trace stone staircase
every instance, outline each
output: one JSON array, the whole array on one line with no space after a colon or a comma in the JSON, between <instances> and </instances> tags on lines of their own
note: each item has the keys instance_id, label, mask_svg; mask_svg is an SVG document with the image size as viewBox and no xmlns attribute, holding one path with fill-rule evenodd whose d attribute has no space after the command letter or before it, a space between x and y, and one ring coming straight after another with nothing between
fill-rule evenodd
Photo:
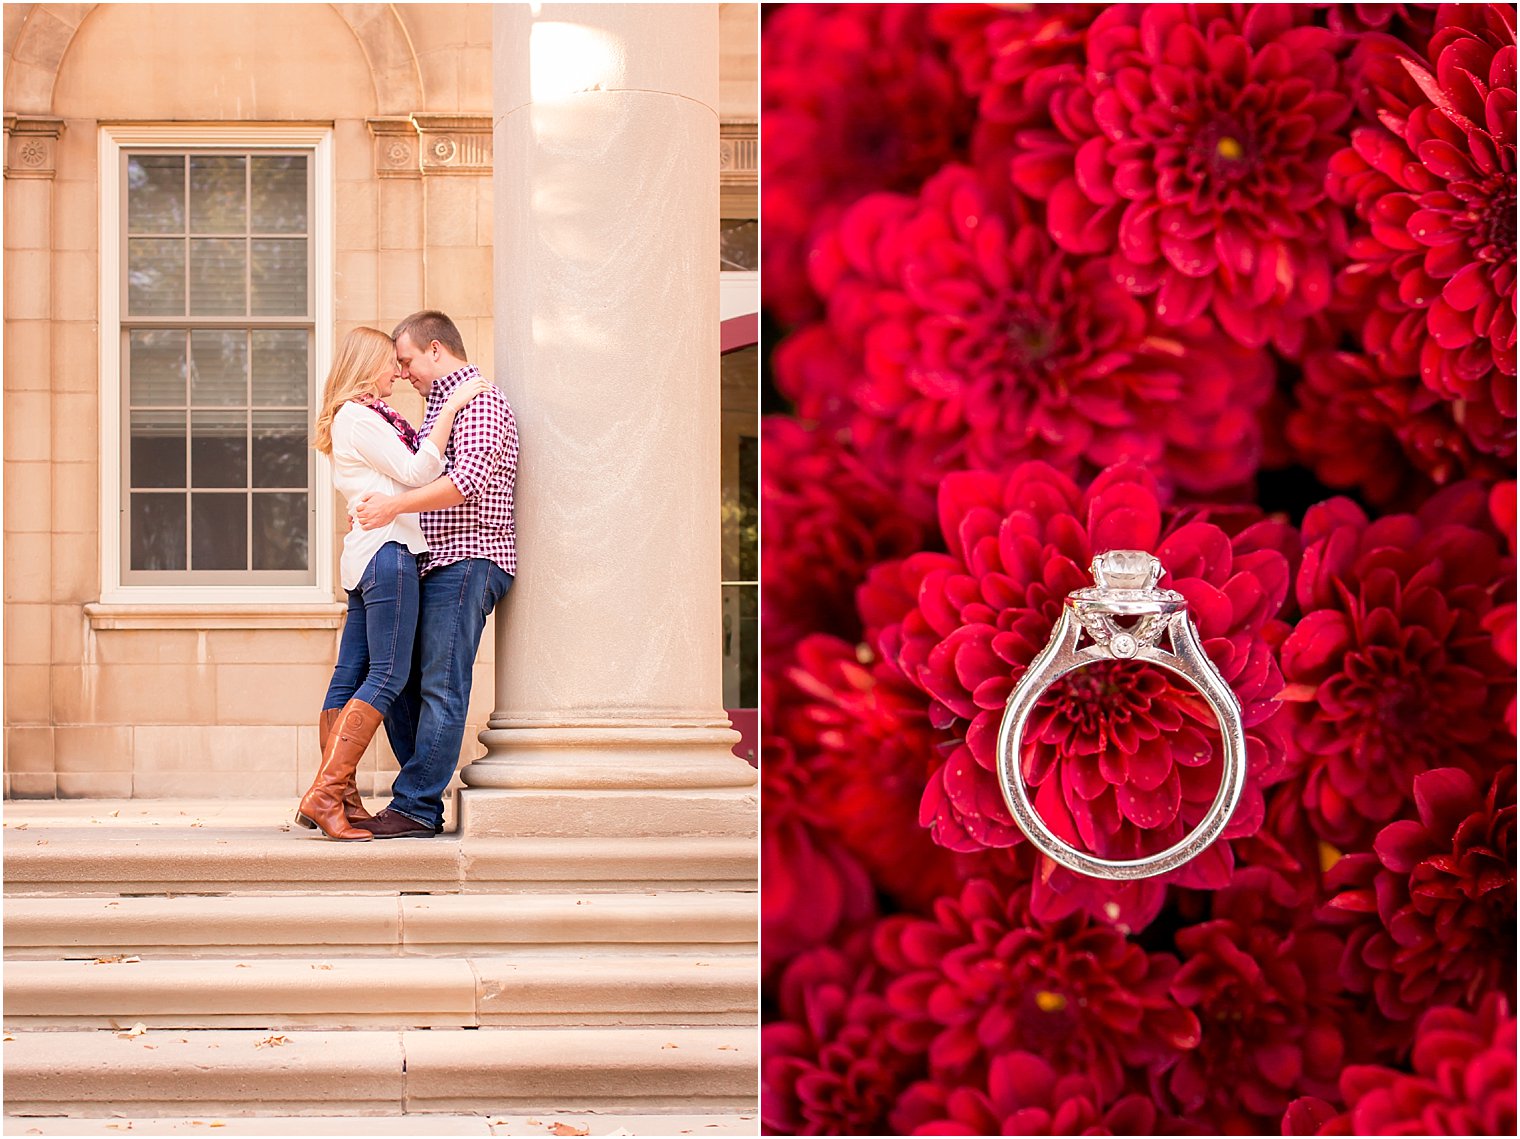
<instances>
[{"instance_id":1,"label":"stone staircase","mask_svg":"<svg viewBox=\"0 0 1520 1139\"><path fill-rule=\"evenodd\" d=\"M753 1121L757 1086L755 838L735 833L587 838L573 833L336 844L289 825L289 802L124 801L6 803L4 1047L6 1115L88 1117L485 1115L581 1112L652 1115L674 1112Z\"/></svg>"}]
</instances>

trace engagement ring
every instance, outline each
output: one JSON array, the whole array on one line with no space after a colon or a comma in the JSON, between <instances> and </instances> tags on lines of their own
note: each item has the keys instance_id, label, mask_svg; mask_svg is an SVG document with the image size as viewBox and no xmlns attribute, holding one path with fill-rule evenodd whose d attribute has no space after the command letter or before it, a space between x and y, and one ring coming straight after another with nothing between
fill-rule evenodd
<instances>
[{"instance_id":1,"label":"engagement ring","mask_svg":"<svg viewBox=\"0 0 1520 1139\"><path fill-rule=\"evenodd\" d=\"M1010 696L998 739L999 775L1004 797L1016 822L1034 845L1053 860L1077 872L1099 878L1130 880L1156 876L1180 867L1214 842L1225 828L1240 799L1245 780L1245 742L1240 704L1202 648L1182 594L1156 586L1165 571L1158 559L1143 551L1111 550L1094 557L1091 570L1096 585L1070 593L1048 643L1034 659ZM1223 738L1223 770L1217 798L1197 828L1171 848L1134 860L1108 860L1079 851L1052 832L1034 809L1021 767L1020 748L1027 717L1043 693L1059 678L1082 667L1110 660L1144 660L1185 679L1204 696L1219 722ZM1163 634L1169 634L1171 652L1156 647ZM1093 643L1078 649L1084 632Z\"/></svg>"}]
</instances>

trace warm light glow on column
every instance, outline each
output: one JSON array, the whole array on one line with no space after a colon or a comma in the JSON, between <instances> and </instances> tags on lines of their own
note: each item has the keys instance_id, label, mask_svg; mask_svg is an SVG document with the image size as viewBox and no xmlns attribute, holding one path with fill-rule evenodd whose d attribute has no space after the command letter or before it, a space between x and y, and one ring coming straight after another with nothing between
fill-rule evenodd
<instances>
[{"instance_id":1,"label":"warm light glow on column","mask_svg":"<svg viewBox=\"0 0 1520 1139\"><path fill-rule=\"evenodd\" d=\"M619 84L626 70L624 53L618 40L601 29L558 21L535 21L530 34L531 94L535 103L589 91L606 90Z\"/></svg>"}]
</instances>

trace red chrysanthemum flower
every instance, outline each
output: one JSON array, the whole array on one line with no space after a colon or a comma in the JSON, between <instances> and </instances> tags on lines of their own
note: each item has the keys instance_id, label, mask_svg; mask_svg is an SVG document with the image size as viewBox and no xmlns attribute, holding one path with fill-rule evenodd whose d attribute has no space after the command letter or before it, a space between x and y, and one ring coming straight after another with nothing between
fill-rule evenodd
<instances>
[{"instance_id":1,"label":"red chrysanthemum flower","mask_svg":"<svg viewBox=\"0 0 1520 1139\"><path fill-rule=\"evenodd\" d=\"M1383 32L1395 35L1409 43L1422 45L1429 41L1439 4L1394 4L1342 3L1328 5L1327 22L1332 30L1343 33Z\"/></svg>"},{"instance_id":2,"label":"red chrysanthemum flower","mask_svg":"<svg viewBox=\"0 0 1520 1139\"><path fill-rule=\"evenodd\" d=\"M1316 350L1304 359L1302 377L1294 389L1295 404L1287 423L1287 437L1299 461L1310 467L1320 481L1335 489L1359 489L1369 502L1385 507L1398 504L1413 505L1438 487L1464 477L1493 477L1504 469L1498 461L1475 451L1447 401L1442 400L1411 375L1399 377L1386 374L1376 359L1360 353Z\"/></svg>"},{"instance_id":3,"label":"red chrysanthemum flower","mask_svg":"<svg viewBox=\"0 0 1520 1139\"><path fill-rule=\"evenodd\" d=\"M887 1132L887 1120L902 1090L922 1074L922 1059L902 1053L890 1040L894 1014L880 993L881 972L869 959L863 940L842 952L832 948L817 949L799 957L788 966L777 986L780 1017L762 1027L761 1116L766 1134L799 1135L879 1135Z\"/></svg>"},{"instance_id":4,"label":"red chrysanthemum flower","mask_svg":"<svg viewBox=\"0 0 1520 1139\"><path fill-rule=\"evenodd\" d=\"M766 673L761 684L761 902L762 955L766 973L798 953L860 925L875 914L874 892L867 872L830 830L830 819L813 793L814 774L791 740L788 728L804 698L782 675Z\"/></svg>"},{"instance_id":5,"label":"red chrysanthemum flower","mask_svg":"<svg viewBox=\"0 0 1520 1139\"><path fill-rule=\"evenodd\" d=\"M949 476L941 487L941 524L950 552L921 554L876 568L859 594L869 638L930 698L930 718L952 750L928 781L919 816L938 842L958 851L1010 846L1023 841L1003 799L996 772L996 736L1012 686L1048 639L1068 592L1091 584L1088 568L1095 553L1114 548L1153 550L1167 569L1166 585L1185 594L1203 645L1242 704L1248 746L1247 787L1224 839L1253 834L1262 821L1262 788L1279 776L1284 750L1273 717L1281 681L1272 646L1285 630L1275 618L1287 594L1294 535L1284 524L1233 517L1226 532L1204 512L1163 517L1155 484L1143 468L1112 467L1081 494L1071 480L1043 463L1025 463L1005 477L973 472ZM1110 662L1080 670L1054 685L1026 725L1025 771L1041 816L1066 841L1108 858L1133 858L1175 843L1205 815L1218 789L1221 758L1216 721L1198 692L1143 664ZM1119 886L1054 869L1039 882L1112 921L1139 927L1154 917L1168 880L1203 888L1225 885L1232 865L1229 841L1220 841L1172 875Z\"/></svg>"},{"instance_id":6,"label":"red chrysanthemum flower","mask_svg":"<svg viewBox=\"0 0 1520 1139\"><path fill-rule=\"evenodd\" d=\"M1062 1074L1033 1052L1018 1050L992 1058L985 1087L922 1082L913 1086L902 1097L893 1119L897 1135L1031 1136L1126 1135L1182 1134L1175 1121L1160 1119L1156 1104L1148 1096L1131 1092L1112 1101L1101 1094L1091 1077L1078 1073Z\"/></svg>"},{"instance_id":7,"label":"red chrysanthemum flower","mask_svg":"<svg viewBox=\"0 0 1520 1139\"><path fill-rule=\"evenodd\" d=\"M1179 929L1175 941L1183 961L1170 986L1173 997L1197 1014L1201 1027L1200 1046L1183 1054L1167 1076L1167 1087L1183 1115L1211 1120L1217 1134L1268 1134L1294 1096L1335 1094L1335 1076L1354 1050L1355 1024L1336 968L1344 943L1333 933L1313 926L1284 909L1271 897L1275 880L1268 870L1254 868L1240 871L1230 889L1214 896L1214 919Z\"/></svg>"},{"instance_id":8,"label":"red chrysanthemum flower","mask_svg":"<svg viewBox=\"0 0 1520 1139\"><path fill-rule=\"evenodd\" d=\"M1514 672L1494 652L1491 634L1482 626L1499 590L1514 577L1513 560L1503 556L1487 525L1485 494L1476 483L1462 483L1438 493L1414 515L1390 515L1372 521L1350 500L1334 499L1311 508L1302 526L1306 549L1295 589L1303 615L1283 645L1282 662L1305 782L1306 804L1319 836L1343 849L1366 849L1379 825L1395 817L1409 803L1416 774L1452 761L1485 776L1502 763L1514 740L1500 736L1504 708L1515 688Z\"/></svg>"},{"instance_id":9,"label":"red chrysanthemum flower","mask_svg":"<svg viewBox=\"0 0 1520 1139\"><path fill-rule=\"evenodd\" d=\"M931 488L950 469L1002 470L1024 459L1041 459L1082 478L1118 461L1155 463L1185 493L1214 495L1249 481L1261 457L1256 413L1275 383L1271 362L1216 333L1206 320L1170 330L1113 279L1104 262L1067 256L1055 247L1033 217L1035 206L988 185L975 171L953 165L931 178L917 198L875 194L854 206L818 240L812 268L835 341L856 363L857 380L849 388L851 438L866 456L879 447L888 472Z\"/></svg>"},{"instance_id":10,"label":"red chrysanthemum flower","mask_svg":"<svg viewBox=\"0 0 1520 1139\"><path fill-rule=\"evenodd\" d=\"M762 259L765 307L786 324L798 324L814 317L819 306L807 283L805 257L812 228L861 196L875 190L910 191L964 148L973 106L959 88L953 66L939 51L927 27L928 9L919 5L799 5L782 8L768 15L763 30L761 185L764 237Z\"/></svg>"},{"instance_id":11,"label":"red chrysanthemum flower","mask_svg":"<svg viewBox=\"0 0 1520 1139\"><path fill-rule=\"evenodd\" d=\"M1127 1068L1143 1073L1164 1069L1198 1041L1198 1021L1167 993L1178 963L1173 956L1145 951L1112 928L1077 914L1052 923L1031 914L1029 886L1007 888L974 879L957 898L940 899L931 920L896 916L881 922L875 933L875 956L894 978L885 991L894 1016L891 1038L904 1050L926 1053L931 1077L938 1081L977 1082L989 1077L991 1058L1017 1048L1037 1052L1062 1073L1085 1073L1107 1103L1122 1091Z\"/></svg>"},{"instance_id":12,"label":"red chrysanthemum flower","mask_svg":"<svg viewBox=\"0 0 1520 1139\"><path fill-rule=\"evenodd\" d=\"M1334 865L1326 885L1337 894L1329 903L1331 913L1354 915L1341 968L1346 982L1355 992L1374 992L1381 1012L1391 1020L1403 1021L1436 1004L1476 1005L1483 993L1497 988L1514 995L1516 895L1515 846L1515 768L1511 764L1482 787L1464 770L1444 768L1419 774L1414 783L1419 820L1405 819L1390 824L1377 835L1374 853L1351 854Z\"/></svg>"},{"instance_id":13,"label":"red chrysanthemum flower","mask_svg":"<svg viewBox=\"0 0 1520 1139\"><path fill-rule=\"evenodd\" d=\"M1453 410L1478 449L1505 457L1515 456L1516 43L1513 6L1496 4L1442 5L1426 64L1395 40L1370 36L1358 47L1358 65L1377 120L1352 131L1351 144L1332 161L1328 189L1339 201L1354 205L1360 223L1341 285L1363 315L1365 344L1392 374L1419 374L1426 386L1457 405Z\"/></svg>"},{"instance_id":14,"label":"red chrysanthemum flower","mask_svg":"<svg viewBox=\"0 0 1520 1139\"><path fill-rule=\"evenodd\" d=\"M1347 1109L1343 1113L1321 1099L1296 1100L1283 1117L1283 1135L1334 1135L1513 1136L1516 1132L1516 1021L1506 1000L1498 994L1488 994L1476 1014L1453 1008L1432 1009L1420 1022L1413 1053L1413 1072L1370 1066L1349 1065L1340 1075L1340 1092Z\"/></svg>"},{"instance_id":15,"label":"red chrysanthemum flower","mask_svg":"<svg viewBox=\"0 0 1520 1139\"><path fill-rule=\"evenodd\" d=\"M1009 162L1017 149L1017 130L1050 125L1050 103L1062 87L1082 83L1087 28L1103 8L1094 4L973 5L965 4L935 4L929 26L945 44L960 73L963 88L978 99L978 114L972 133L971 153L976 164L1001 178L1006 177Z\"/></svg>"},{"instance_id":16,"label":"red chrysanthemum flower","mask_svg":"<svg viewBox=\"0 0 1520 1139\"><path fill-rule=\"evenodd\" d=\"M875 883L908 907L925 908L939 895L957 890L969 856L954 854L934 844L917 822L917 807L936 742L919 695L892 669L869 663L869 649L816 634L801 641L788 676L800 699L778 725L798 752L807 757L809 806L870 873Z\"/></svg>"},{"instance_id":17,"label":"red chrysanthemum flower","mask_svg":"<svg viewBox=\"0 0 1520 1139\"><path fill-rule=\"evenodd\" d=\"M765 602L762 645L767 661L788 661L802 637L810 633L833 633L852 642L859 639L861 630L853 594L873 564L925 548L925 528L908 517L883 483L821 429L809 429L791 420L768 416L762 424L762 530L766 537L762 552L761 579Z\"/></svg>"},{"instance_id":18,"label":"red chrysanthemum flower","mask_svg":"<svg viewBox=\"0 0 1520 1139\"><path fill-rule=\"evenodd\" d=\"M1021 131L1012 173L1017 186L1049 204L1049 230L1063 248L1080 254L1113 255L1114 273L1135 294L1155 294L1154 311L1168 325L1181 328L1207 312L1239 343L1258 348L1271 341L1292 356L1301 348L1306 322L1329 304L1334 267L1346 249L1345 220L1325 195L1324 172L1353 106L1344 91L1335 34L1312 25L1313 9L1294 5L1114 5L1091 24L1083 83L1062 86L1050 103L1053 129Z\"/></svg>"},{"instance_id":19,"label":"red chrysanthemum flower","mask_svg":"<svg viewBox=\"0 0 1520 1139\"><path fill-rule=\"evenodd\" d=\"M1517 662L1517 636L1516 603L1511 600L1493 609L1484 620L1484 626L1493 635L1495 651L1513 671ZM1490 496L1490 511L1496 527L1506 536L1508 552L1513 556L1516 551L1516 481L1509 480L1493 486ZM1507 709L1506 720L1511 736L1517 733L1517 700L1512 696Z\"/></svg>"}]
</instances>

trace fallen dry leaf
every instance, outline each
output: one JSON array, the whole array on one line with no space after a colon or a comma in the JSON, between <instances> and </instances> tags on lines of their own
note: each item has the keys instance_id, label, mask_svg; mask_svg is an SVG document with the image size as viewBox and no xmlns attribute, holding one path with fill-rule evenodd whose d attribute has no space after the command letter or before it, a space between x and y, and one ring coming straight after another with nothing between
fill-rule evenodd
<instances>
[{"instance_id":1,"label":"fallen dry leaf","mask_svg":"<svg viewBox=\"0 0 1520 1139\"><path fill-rule=\"evenodd\" d=\"M50 840L42 839L36 841L36 845L48 845Z\"/></svg>"},{"instance_id":2,"label":"fallen dry leaf","mask_svg":"<svg viewBox=\"0 0 1520 1139\"><path fill-rule=\"evenodd\" d=\"M727 1045L718 1046L718 1050L738 1050L737 1046Z\"/></svg>"},{"instance_id":3,"label":"fallen dry leaf","mask_svg":"<svg viewBox=\"0 0 1520 1139\"><path fill-rule=\"evenodd\" d=\"M126 1039L133 1038L143 1035L148 1031L143 1023L137 1022L131 1029L117 1033L118 1037Z\"/></svg>"},{"instance_id":4,"label":"fallen dry leaf","mask_svg":"<svg viewBox=\"0 0 1520 1139\"><path fill-rule=\"evenodd\" d=\"M589 1135L589 1127L581 1127L561 1122L555 1122L550 1129L551 1134L558 1136L584 1136Z\"/></svg>"},{"instance_id":5,"label":"fallen dry leaf","mask_svg":"<svg viewBox=\"0 0 1520 1139\"><path fill-rule=\"evenodd\" d=\"M662 1050L671 1049L676 1049L680 1046L674 1043L667 1043L662 1046Z\"/></svg>"},{"instance_id":6,"label":"fallen dry leaf","mask_svg":"<svg viewBox=\"0 0 1520 1139\"><path fill-rule=\"evenodd\" d=\"M15 1037L8 1033L3 1036L3 1041L11 1041L15 1040Z\"/></svg>"},{"instance_id":7,"label":"fallen dry leaf","mask_svg":"<svg viewBox=\"0 0 1520 1139\"><path fill-rule=\"evenodd\" d=\"M272 1047L281 1046L290 1043L290 1039L284 1035L272 1035L254 1043L256 1048L268 1045Z\"/></svg>"},{"instance_id":8,"label":"fallen dry leaf","mask_svg":"<svg viewBox=\"0 0 1520 1139\"><path fill-rule=\"evenodd\" d=\"M250 968L251 966L246 963L239 963L235 965L235 968Z\"/></svg>"},{"instance_id":9,"label":"fallen dry leaf","mask_svg":"<svg viewBox=\"0 0 1520 1139\"><path fill-rule=\"evenodd\" d=\"M28 829L30 823L23 823L16 825L14 829L23 830Z\"/></svg>"},{"instance_id":10,"label":"fallen dry leaf","mask_svg":"<svg viewBox=\"0 0 1520 1139\"><path fill-rule=\"evenodd\" d=\"M111 817L120 817L120 810L113 810L113 811L109 813Z\"/></svg>"},{"instance_id":11,"label":"fallen dry leaf","mask_svg":"<svg viewBox=\"0 0 1520 1139\"><path fill-rule=\"evenodd\" d=\"M314 970L320 970L329 971L334 967L328 963L318 963L311 966Z\"/></svg>"}]
</instances>

